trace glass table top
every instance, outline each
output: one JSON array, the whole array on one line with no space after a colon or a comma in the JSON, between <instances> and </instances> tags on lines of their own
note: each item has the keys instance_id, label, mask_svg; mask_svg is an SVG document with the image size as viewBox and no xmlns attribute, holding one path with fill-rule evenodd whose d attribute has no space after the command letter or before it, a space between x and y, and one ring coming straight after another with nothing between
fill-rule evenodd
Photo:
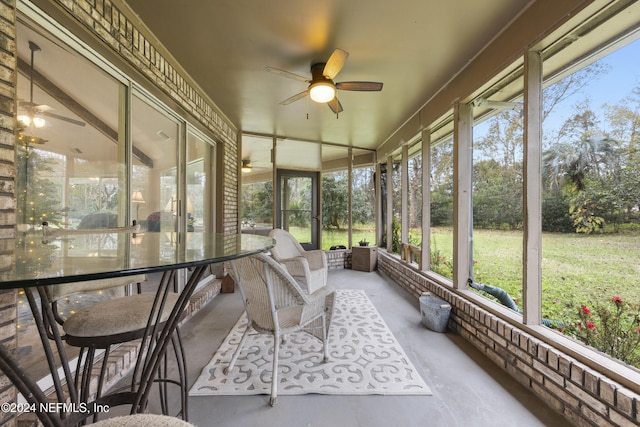
<instances>
[{"instance_id":1,"label":"glass table top","mask_svg":"<svg viewBox=\"0 0 640 427\"><path fill-rule=\"evenodd\" d=\"M142 273L156 272L222 262L265 251L273 246L273 239L258 235L236 234L218 234L199 232L176 233L170 232L122 233L104 233L82 234L43 238L42 233L34 233L15 239L15 249L3 251L3 257L13 256L15 260L14 269L0 273L0 289L8 289L114 277Z\"/></svg>"}]
</instances>

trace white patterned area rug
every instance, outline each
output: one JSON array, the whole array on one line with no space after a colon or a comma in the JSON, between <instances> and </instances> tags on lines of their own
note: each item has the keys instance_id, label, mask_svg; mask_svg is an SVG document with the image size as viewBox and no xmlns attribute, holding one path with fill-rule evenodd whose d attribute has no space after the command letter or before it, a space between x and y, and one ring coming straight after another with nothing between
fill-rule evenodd
<instances>
[{"instance_id":1,"label":"white patterned area rug","mask_svg":"<svg viewBox=\"0 0 640 427\"><path fill-rule=\"evenodd\" d=\"M278 395L289 395L315 393L322 394L355 395L377 394L388 395L431 395L431 392L363 290L337 290L329 337L329 347L330 361L322 363L322 344L316 337L304 332L289 334L280 348ZM269 394L271 385L273 339L270 335L251 333L234 367L228 375L224 373L247 325L246 315L243 314L190 390L190 396Z\"/></svg>"}]
</instances>

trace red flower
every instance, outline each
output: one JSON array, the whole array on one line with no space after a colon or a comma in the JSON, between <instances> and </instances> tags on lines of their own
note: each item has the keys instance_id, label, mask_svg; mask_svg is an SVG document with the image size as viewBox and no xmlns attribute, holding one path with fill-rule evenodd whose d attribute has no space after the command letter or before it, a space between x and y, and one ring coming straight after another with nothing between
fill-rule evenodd
<instances>
[{"instance_id":1,"label":"red flower","mask_svg":"<svg viewBox=\"0 0 640 427\"><path fill-rule=\"evenodd\" d=\"M614 296L612 299L612 300L615 304L619 304L618 305L623 303L623 302L622 298L618 296Z\"/></svg>"},{"instance_id":2,"label":"red flower","mask_svg":"<svg viewBox=\"0 0 640 427\"><path fill-rule=\"evenodd\" d=\"M585 305L583 305L585 304L581 305L582 312L587 315L589 315L591 314L591 310Z\"/></svg>"},{"instance_id":3,"label":"red flower","mask_svg":"<svg viewBox=\"0 0 640 427\"><path fill-rule=\"evenodd\" d=\"M587 320L586 325L590 330L594 330L596 328L595 324L589 321L588 322Z\"/></svg>"}]
</instances>

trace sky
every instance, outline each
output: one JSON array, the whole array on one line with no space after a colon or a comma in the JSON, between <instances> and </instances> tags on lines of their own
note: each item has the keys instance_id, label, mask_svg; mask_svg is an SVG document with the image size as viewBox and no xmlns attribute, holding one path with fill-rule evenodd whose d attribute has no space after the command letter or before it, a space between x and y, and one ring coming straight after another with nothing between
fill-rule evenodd
<instances>
[{"instance_id":1,"label":"sky","mask_svg":"<svg viewBox=\"0 0 640 427\"><path fill-rule=\"evenodd\" d=\"M556 107L552 113L545 121L543 129L543 134L550 135L555 133L565 121L575 112L574 107L585 99L589 97L591 107L599 117L599 125L605 126L606 122L603 108L604 104L614 105L619 103L626 97L630 95L633 89L640 86L640 38L608 55L600 60L607 65L608 71L597 79L590 83L579 93L568 98L561 104ZM474 139L481 139L486 133L490 122L486 121L474 127Z\"/></svg>"},{"instance_id":2,"label":"sky","mask_svg":"<svg viewBox=\"0 0 640 427\"><path fill-rule=\"evenodd\" d=\"M626 97L630 95L633 89L640 86L640 38L600 60L603 63L607 65L609 69L607 73L592 82L579 94L574 95L563 102L554 113L554 117L549 117L545 124L545 128L557 128L574 112L573 107L580 102L587 98L590 100L590 105L593 110L600 114L600 126L606 123L602 108L606 104L614 105L619 103Z\"/></svg>"},{"instance_id":3,"label":"sky","mask_svg":"<svg viewBox=\"0 0 640 427\"><path fill-rule=\"evenodd\" d=\"M594 104L598 105L605 102L614 103L629 95L633 88L640 86L640 38L634 42L614 52L601 60L610 66L611 70L607 73L605 77L596 82L592 83L589 87L590 95L594 100Z\"/></svg>"}]
</instances>

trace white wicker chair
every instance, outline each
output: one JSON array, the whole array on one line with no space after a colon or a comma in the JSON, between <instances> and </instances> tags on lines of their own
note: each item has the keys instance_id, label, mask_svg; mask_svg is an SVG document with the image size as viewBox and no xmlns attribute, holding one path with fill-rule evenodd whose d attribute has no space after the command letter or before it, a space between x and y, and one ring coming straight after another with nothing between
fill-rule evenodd
<instances>
[{"instance_id":1,"label":"white wicker chair","mask_svg":"<svg viewBox=\"0 0 640 427\"><path fill-rule=\"evenodd\" d=\"M329 357L327 339L333 304L334 289L330 286L324 286L315 292L307 294L281 264L263 253L249 257L245 257L232 262L232 271L243 298L248 319L248 325L227 369L228 373L234 366L248 334L252 329L260 333L272 334L274 338L273 369L270 403L273 407L277 402L278 372L278 356L281 340L286 334L303 330L308 332L320 339L323 343L323 358L326 363Z\"/></svg>"},{"instance_id":2,"label":"white wicker chair","mask_svg":"<svg viewBox=\"0 0 640 427\"><path fill-rule=\"evenodd\" d=\"M327 282L328 271L328 267L326 255L322 250L305 250L295 238L287 231L280 229L273 229L268 236L272 238L277 242L271 250L271 254L275 260L284 265L293 278L310 294L325 286Z\"/></svg>"}]
</instances>

